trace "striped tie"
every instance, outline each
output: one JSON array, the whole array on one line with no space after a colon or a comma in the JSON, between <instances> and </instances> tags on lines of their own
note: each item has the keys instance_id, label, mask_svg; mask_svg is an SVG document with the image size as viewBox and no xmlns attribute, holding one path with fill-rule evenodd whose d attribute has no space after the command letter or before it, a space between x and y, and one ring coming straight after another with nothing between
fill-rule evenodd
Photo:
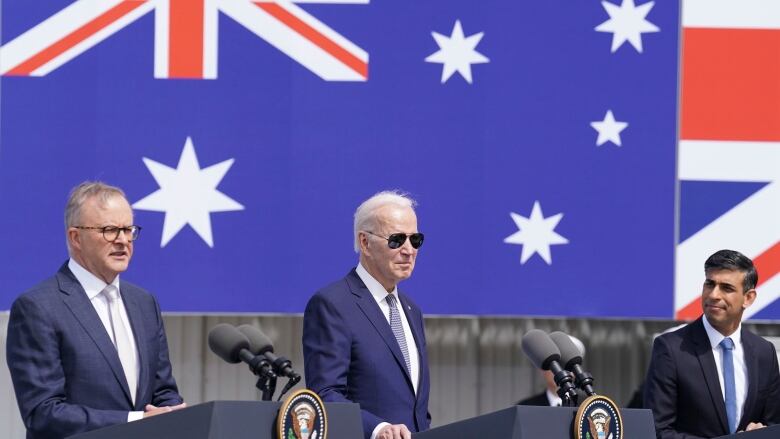
<instances>
[{"instance_id":1,"label":"striped tie","mask_svg":"<svg viewBox=\"0 0 780 439\"><path fill-rule=\"evenodd\" d=\"M390 325L403 355L408 373L411 377L411 369L408 348L402 325L400 314L396 305L396 298L392 294L388 294L386 300L389 306L390 310L389 314L390 318Z\"/></svg>"}]
</instances>

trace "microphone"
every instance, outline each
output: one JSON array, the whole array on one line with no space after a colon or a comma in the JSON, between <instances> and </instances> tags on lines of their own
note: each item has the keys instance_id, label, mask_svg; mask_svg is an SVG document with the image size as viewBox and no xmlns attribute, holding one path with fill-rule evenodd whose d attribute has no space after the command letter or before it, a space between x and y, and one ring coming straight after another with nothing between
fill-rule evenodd
<instances>
[{"instance_id":1,"label":"microphone","mask_svg":"<svg viewBox=\"0 0 780 439\"><path fill-rule=\"evenodd\" d=\"M208 345L213 352L225 361L233 364L243 362L249 365L249 370L258 377L269 378L274 378L275 376L270 363L265 357L254 355L250 349L250 343L247 337L230 324L222 323L217 325L209 331L208 338Z\"/></svg>"},{"instance_id":2,"label":"microphone","mask_svg":"<svg viewBox=\"0 0 780 439\"><path fill-rule=\"evenodd\" d=\"M560 331L557 331L550 334L550 337L558 348L560 352L561 360L565 369L573 373L575 377L575 382L576 386L583 390L588 396L592 396L596 394L592 386L594 380L591 374L583 370L581 366L583 359L583 355L579 348L575 345L570 336Z\"/></svg>"},{"instance_id":3,"label":"microphone","mask_svg":"<svg viewBox=\"0 0 780 439\"><path fill-rule=\"evenodd\" d=\"M269 338L258 328L252 325L245 324L237 327L237 330L247 338L249 342L249 349L254 355L262 356L269 361L272 366L274 372L279 376L283 376L295 381L296 383L302 378L293 369L291 361L284 357L275 355L273 346Z\"/></svg>"},{"instance_id":4,"label":"microphone","mask_svg":"<svg viewBox=\"0 0 780 439\"><path fill-rule=\"evenodd\" d=\"M521 345L524 352L534 365L543 370L550 370L553 374L554 380L559 389L557 393L563 400L567 400L573 403L577 401L577 396L575 388L572 382L572 378L560 364L561 358L561 354L558 348L548 334L543 331L536 329L532 329L523 336Z\"/></svg>"}]
</instances>

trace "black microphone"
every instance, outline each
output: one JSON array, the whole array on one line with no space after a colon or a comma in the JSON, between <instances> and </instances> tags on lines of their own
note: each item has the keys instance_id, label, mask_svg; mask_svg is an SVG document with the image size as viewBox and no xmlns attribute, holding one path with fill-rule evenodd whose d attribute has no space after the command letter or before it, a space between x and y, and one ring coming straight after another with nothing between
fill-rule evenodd
<instances>
[{"instance_id":1,"label":"black microphone","mask_svg":"<svg viewBox=\"0 0 780 439\"><path fill-rule=\"evenodd\" d=\"M270 378L275 377L271 364L265 357L254 355L250 349L250 342L247 337L230 324L221 323L217 325L209 331L208 338L208 345L213 352L225 361L229 363L236 363L243 362L249 365L249 370L258 377Z\"/></svg>"},{"instance_id":2,"label":"black microphone","mask_svg":"<svg viewBox=\"0 0 780 439\"><path fill-rule=\"evenodd\" d=\"M256 355L265 357L271 364L275 373L279 376L283 376L295 381L296 383L302 378L293 369L291 361L284 357L275 355L273 346L269 338L258 328L252 325L246 324L237 327L237 330L247 338L249 342L249 350Z\"/></svg>"},{"instance_id":3,"label":"black microphone","mask_svg":"<svg viewBox=\"0 0 780 439\"><path fill-rule=\"evenodd\" d=\"M559 331L549 334L551 338L560 351L561 359L565 369L573 373L575 377L575 382L576 386L583 390L588 396L592 396L596 394L592 386L594 380L591 374L583 370L581 366L583 360L582 353L578 347L574 344L569 335Z\"/></svg>"},{"instance_id":4,"label":"black microphone","mask_svg":"<svg viewBox=\"0 0 780 439\"><path fill-rule=\"evenodd\" d=\"M560 364L561 355L559 350L548 334L543 331L536 329L532 329L525 334L522 339L522 350L535 366L543 370L548 370L552 372L556 384L559 388L558 393L562 400L575 404L577 400L577 394L570 375Z\"/></svg>"}]
</instances>

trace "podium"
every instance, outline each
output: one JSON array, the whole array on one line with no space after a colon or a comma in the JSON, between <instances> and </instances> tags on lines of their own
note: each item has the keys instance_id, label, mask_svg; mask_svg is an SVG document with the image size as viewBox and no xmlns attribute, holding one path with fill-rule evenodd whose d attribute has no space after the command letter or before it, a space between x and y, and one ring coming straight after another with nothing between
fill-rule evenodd
<instances>
[{"instance_id":1,"label":"podium","mask_svg":"<svg viewBox=\"0 0 780 439\"><path fill-rule=\"evenodd\" d=\"M112 426L72 436L69 439L243 439L275 439L276 418L281 406L281 402L238 401L213 401L141 420ZM328 423L328 437L342 439L363 439L360 409L358 404L346 403L325 403Z\"/></svg>"},{"instance_id":2,"label":"podium","mask_svg":"<svg viewBox=\"0 0 780 439\"><path fill-rule=\"evenodd\" d=\"M739 439L773 439L780 438L780 425L773 425L765 428L760 429L747 432L737 433L734 434L721 436L715 439L724 439L728 438Z\"/></svg>"},{"instance_id":3,"label":"podium","mask_svg":"<svg viewBox=\"0 0 780 439\"><path fill-rule=\"evenodd\" d=\"M573 437L573 424L577 409L565 407L515 406L509 408L431 429L427 431L413 434L414 439L462 439L470 438L533 439L543 438L550 439L569 439ZM640 439L656 439L652 411L644 409L621 409L624 432L623 438Z\"/></svg>"}]
</instances>

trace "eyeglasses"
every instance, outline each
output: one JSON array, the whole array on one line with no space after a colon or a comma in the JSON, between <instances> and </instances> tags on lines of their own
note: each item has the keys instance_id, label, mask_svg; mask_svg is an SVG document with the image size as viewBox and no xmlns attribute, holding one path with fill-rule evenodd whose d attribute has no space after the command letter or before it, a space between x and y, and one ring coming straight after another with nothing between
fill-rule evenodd
<instances>
[{"instance_id":1,"label":"eyeglasses","mask_svg":"<svg viewBox=\"0 0 780 439\"><path fill-rule=\"evenodd\" d=\"M397 233L392 234L387 237L382 236L374 233L370 231L364 231L364 232L374 236L379 237L388 241L388 247L392 249L397 249L404 245L408 236L411 245L414 249L418 249L422 246L424 239L424 234L419 232L411 234Z\"/></svg>"},{"instance_id":2,"label":"eyeglasses","mask_svg":"<svg viewBox=\"0 0 780 439\"><path fill-rule=\"evenodd\" d=\"M132 225L125 227L107 226L103 227L73 226L75 228L89 230L100 230L105 240L109 242L114 242L119 238L119 234L121 231L130 242L137 240L140 234L141 226Z\"/></svg>"}]
</instances>

